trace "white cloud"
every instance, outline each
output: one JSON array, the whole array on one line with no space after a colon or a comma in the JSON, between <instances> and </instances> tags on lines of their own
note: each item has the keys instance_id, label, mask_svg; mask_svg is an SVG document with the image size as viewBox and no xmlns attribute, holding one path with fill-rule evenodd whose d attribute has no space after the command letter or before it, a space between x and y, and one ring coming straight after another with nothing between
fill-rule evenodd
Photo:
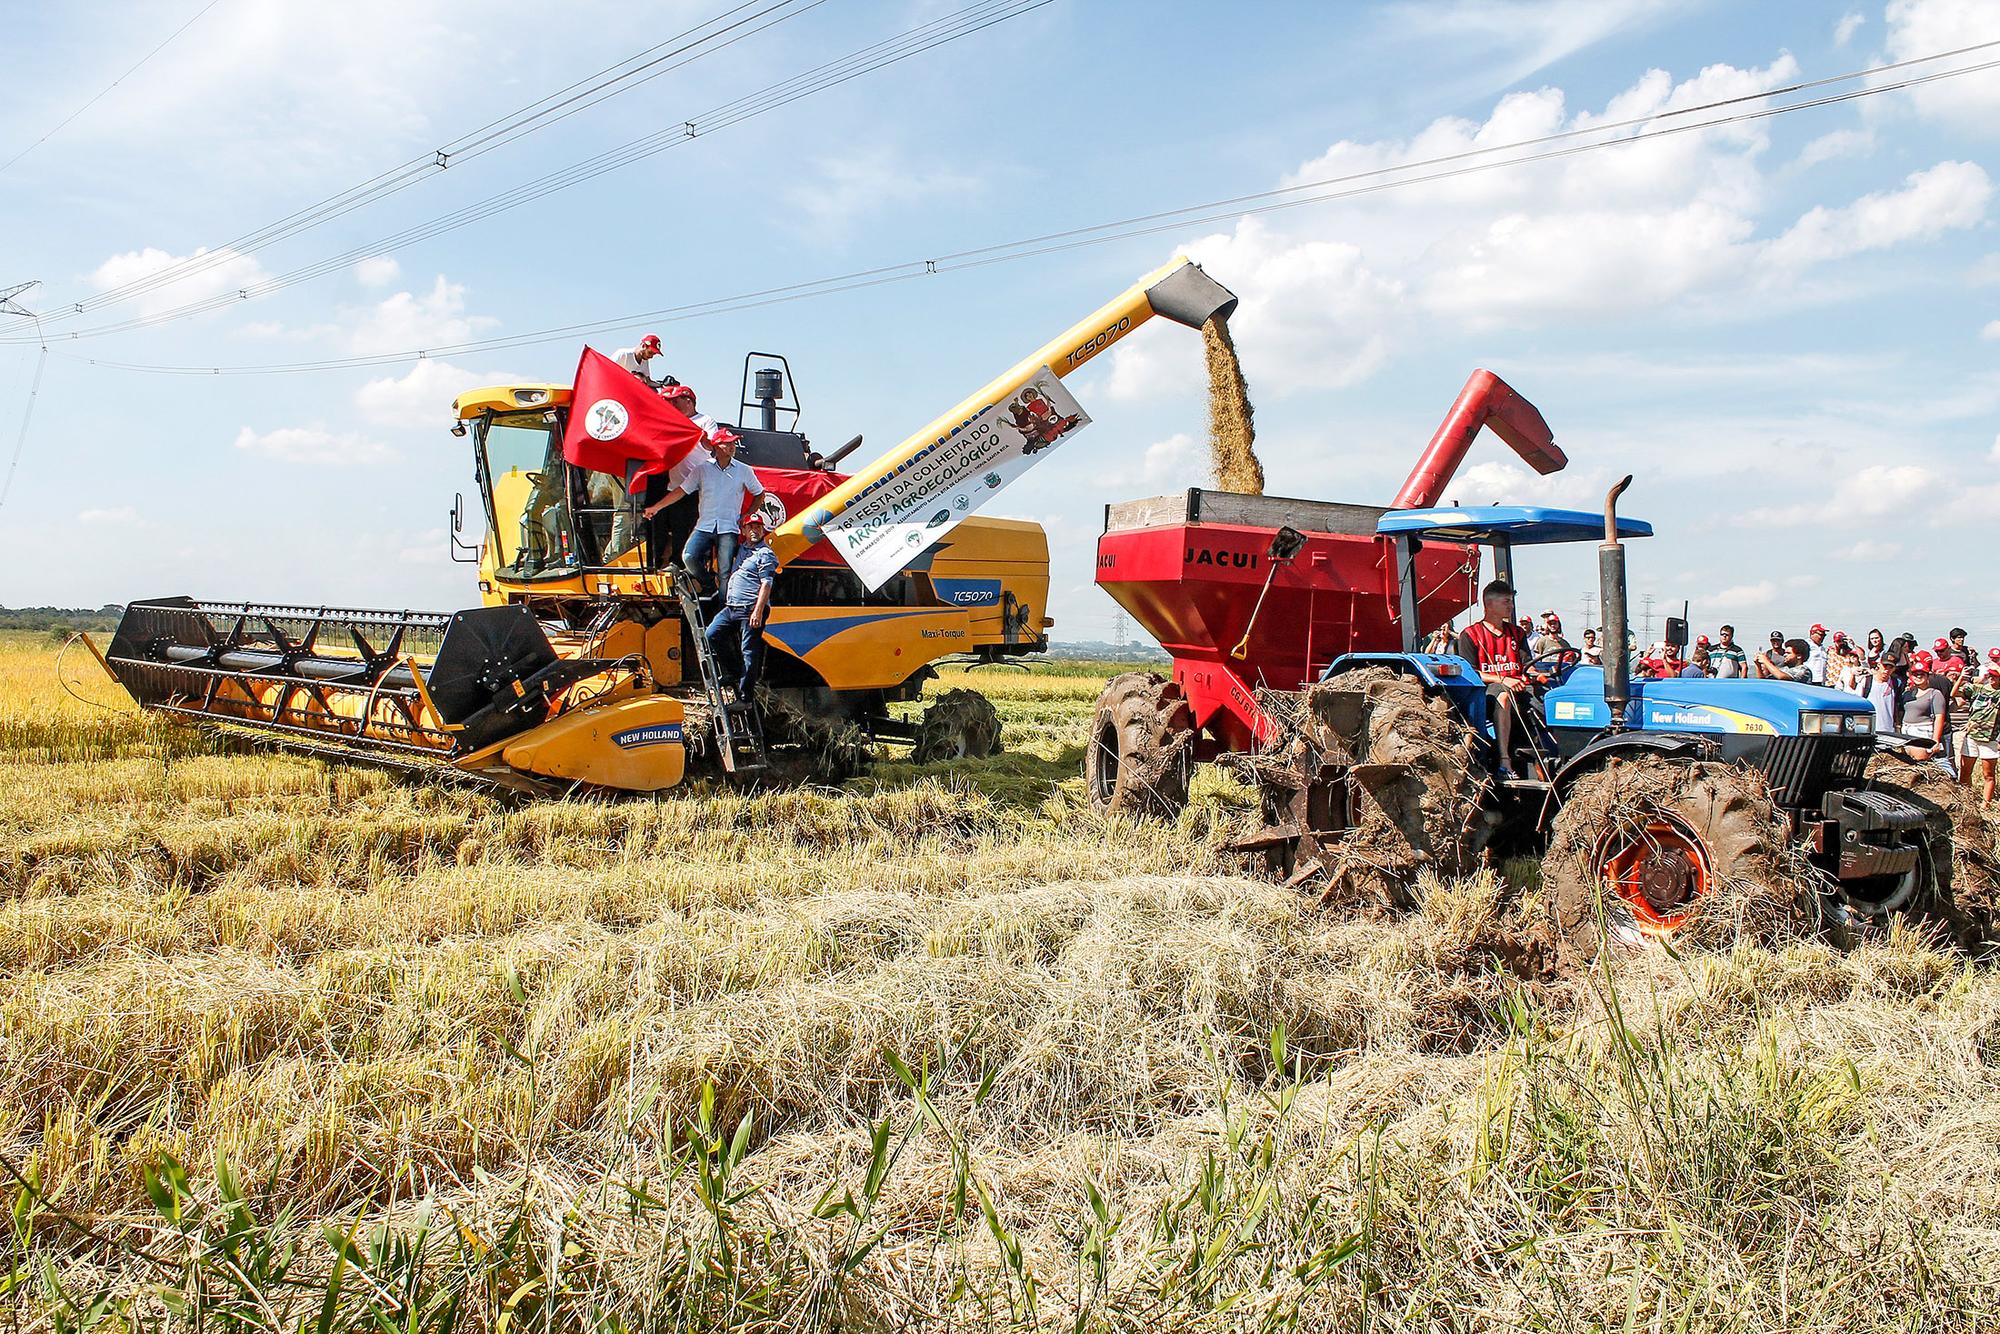
<instances>
[{"instance_id":1,"label":"white cloud","mask_svg":"<svg viewBox=\"0 0 2000 1334\"><path fill-rule=\"evenodd\" d=\"M1165 486L1197 485L1205 480L1206 461L1203 456L1203 447L1192 434L1182 432L1148 446L1144 456L1143 475L1147 484Z\"/></svg>"},{"instance_id":2,"label":"white cloud","mask_svg":"<svg viewBox=\"0 0 2000 1334\"><path fill-rule=\"evenodd\" d=\"M1985 171L1971 162L1947 161L1907 176L1902 189L1868 194L1840 208L1814 207L1768 247L1768 258L1773 264L1801 267L1919 240L1933 239L1945 231L1971 227L1982 220L1994 189Z\"/></svg>"},{"instance_id":3,"label":"white cloud","mask_svg":"<svg viewBox=\"0 0 2000 1334\"><path fill-rule=\"evenodd\" d=\"M2000 339L2000 320L1993 320L1983 326L1980 335L1982 339L1991 341Z\"/></svg>"},{"instance_id":4,"label":"white cloud","mask_svg":"<svg viewBox=\"0 0 2000 1334\"><path fill-rule=\"evenodd\" d=\"M1899 61L1990 41L2000 27L2000 11L1991 0L1891 0L1885 9L1886 51L1890 60ZM1987 75L1934 81L1902 92L1919 115L1988 138L2000 132L2000 81Z\"/></svg>"},{"instance_id":5,"label":"white cloud","mask_svg":"<svg viewBox=\"0 0 2000 1334\"><path fill-rule=\"evenodd\" d=\"M1477 74L1490 88L1506 87L1615 34L1631 35L1653 17L1671 12L1670 0L1545 0L1527 5L1507 0L1432 0L1395 6L1388 11L1389 32L1435 51L1478 51Z\"/></svg>"},{"instance_id":6,"label":"white cloud","mask_svg":"<svg viewBox=\"0 0 2000 1334\"><path fill-rule=\"evenodd\" d=\"M470 341L499 324L493 317L467 315L465 307L465 286L438 275L429 291L421 296L407 290L395 293L361 315L343 334L351 352L365 354L437 348Z\"/></svg>"},{"instance_id":7,"label":"white cloud","mask_svg":"<svg viewBox=\"0 0 2000 1334\"><path fill-rule=\"evenodd\" d=\"M133 306L140 315L150 315L255 285L270 276L256 259L227 249L198 248L189 255L175 255L154 246L110 256L92 273L90 282L101 293L150 277L174 266L200 260L201 268L133 297Z\"/></svg>"},{"instance_id":8,"label":"white cloud","mask_svg":"<svg viewBox=\"0 0 2000 1334\"><path fill-rule=\"evenodd\" d=\"M504 371L470 371L450 362L427 358L418 360L406 374L369 380L355 393L355 403L365 420L376 425L434 432L450 425L452 401L462 392L479 385L517 383L523 378Z\"/></svg>"},{"instance_id":9,"label":"white cloud","mask_svg":"<svg viewBox=\"0 0 2000 1334\"><path fill-rule=\"evenodd\" d=\"M1773 581L1765 580L1728 587L1704 599L1704 608L1715 611L1734 611L1759 608L1774 602L1778 592L1777 586Z\"/></svg>"},{"instance_id":10,"label":"white cloud","mask_svg":"<svg viewBox=\"0 0 2000 1334\"><path fill-rule=\"evenodd\" d=\"M1801 151L1794 164L1797 168L1804 168L1840 158L1866 156L1875 148L1875 136L1871 130L1850 128L1827 132L1810 141Z\"/></svg>"},{"instance_id":11,"label":"white cloud","mask_svg":"<svg viewBox=\"0 0 2000 1334\"><path fill-rule=\"evenodd\" d=\"M1357 246L1335 241L1295 241L1275 233L1257 219L1245 219L1233 233L1208 236L1185 246L1185 253L1222 279L1242 301L1230 323L1253 397L1260 391L1281 394L1307 388L1341 388L1365 378L1382 365L1401 304L1403 286L1370 270ZM1121 344L1113 351L1107 395L1115 400L1139 400L1205 383L1198 339L1150 337Z\"/></svg>"},{"instance_id":12,"label":"white cloud","mask_svg":"<svg viewBox=\"0 0 2000 1334\"><path fill-rule=\"evenodd\" d=\"M1847 46L1855 33L1866 21L1865 16L1857 11L1842 17L1836 24L1834 32L1834 42L1836 46Z\"/></svg>"},{"instance_id":13,"label":"white cloud","mask_svg":"<svg viewBox=\"0 0 2000 1334\"><path fill-rule=\"evenodd\" d=\"M76 517L79 523L98 525L116 525L129 523L137 519L137 510L131 506L119 506L108 508L90 508L79 512Z\"/></svg>"},{"instance_id":14,"label":"white cloud","mask_svg":"<svg viewBox=\"0 0 2000 1334\"><path fill-rule=\"evenodd\" d=\"M988 183L977 176L958 172L934 163L916 164L891 149L877 146L818 159L801 179L786 187L782 194L788 213L806 234L821 238L843 235L864 219L924 200L946 196L972 196Z\"/></svg>"},{"instance_id":15,"label":"white cloud","mask_svg":"<svg viewBox=\"0 0 2000 1334\"><path fill-rule=\"evenodd\" d=\"M1799 526L1811 523L1837 523L1880 518L1896 513L1921 496L1935 491L1940 482L1931 470L1915 464L1890 465L1880 464L1866 467L1838 483L1828 498L1820 503L1752 508L1736 520L1742 526Z\"/></svg>"},{"instance_id":16,"label":"white cloud","mask_svg":"<svg viewBox=\"0 0 2000 1334\"><path fill-rule=\"evenodd\" d=\"M1902 543L1865 538L1848 543L1833 544L1829 549L1832 554L1840 558L1864 563L1881 562L1892 560L1900 556L1904 549Z\"/></svg>"},{"instance_id":17,"label":"white cloud","mask_svg":"<svg viewBox=\"0 0 2000 1334\"><path fill-rule=\"evenodd\" d=\"M363 466L388 461L395 456L386 446L355 433L335 433L320 427L285 427L261 433L245 425L233 442L236 449L286 463L335 466Z\"/></svg>"},{"instance_id":18,"label":"white cloud","mask_svg":"<svg viewBox=\"0 0 2000 1334\"><path fill-rule=\"evenodd\" d=\"M1996 463L2000 463L2000 436L1996 436L1994 443L1989 453L1989 458Z\"/></svg>"},{"instance_id":19,"label":"white cloud","mask_svg":"<svg viewBox=\"0 0 2000 1334\"><path fill-rule=\"evenodd\" d=\"M355 266L356 279L362 286L371 288L387 286L397 280L401 273L400 264L392 256L375 256L361 259Z\"/></svg>"}]
</instances>

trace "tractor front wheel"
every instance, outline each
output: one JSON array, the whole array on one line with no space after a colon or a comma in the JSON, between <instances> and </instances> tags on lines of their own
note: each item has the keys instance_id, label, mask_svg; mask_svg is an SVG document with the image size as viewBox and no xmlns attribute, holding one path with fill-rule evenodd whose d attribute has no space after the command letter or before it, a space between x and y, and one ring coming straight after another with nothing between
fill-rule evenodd
<instances>
[{"instance_id":1,"label":"tractor front wheel","mask_svg":"<svg viewBox=\"0 0 2000 1334\"><path fill-rule=\"evenodd\" d=\"M1195 733L1191 711L1179 684L1155 674L1129 673L1113 678L1101 692L1093 717L1084 762L1085 783L1092 803L1101 810L1172 818L1187 804L1194 763Z\"/></svg>"},{"instance_id":2,"label":"tractor front wheel","mask_svg":"<svg viewBox=\"0 0 2000 1334\"><path fill-rule=\"evenodd\" d=\"M1544 900L1557 953L1572 968L1596 959L1603 941L1628 947L1691 935L1702 922L1721 929L1702 932L1720 939L1732 933L1762 934L1798 913L1797 890L1779 862L1788 841L1785 824L1758 774L1738 766L1638 756L1616 760L1574 782L1551 826L1550 846L1543 867Z\"/></svg>"},{"instance_id":3,"label":"tractor front wheel","mask_svg":"<svg viewBox=\"0 0 2000 1334\"><path fill-rule=\"evenodd\" d=\"M921 718L912 756L914 762L922 764L984 758L997 751L1001 730L1001 723L995 706L984 695L970 689L954 689L946 692L927 708Z\"/></svg>"}]
</instances>

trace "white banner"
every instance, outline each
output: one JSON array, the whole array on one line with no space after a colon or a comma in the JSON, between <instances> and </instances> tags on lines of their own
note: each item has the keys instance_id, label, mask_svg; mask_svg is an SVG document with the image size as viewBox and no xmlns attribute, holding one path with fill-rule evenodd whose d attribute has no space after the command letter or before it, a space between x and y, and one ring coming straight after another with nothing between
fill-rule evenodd
<instances>
[{"instance_id":1,"label":"white banner","mask_svg":"<svg viewBox=\"0 0 2000 1334\"><path fill-rule=\"evenodd\" d=\"M1054 373L1044 366L1023 386L983 411L957 431L930 444L865 489L839 514L818 526L871 591L875 591L1058 444L1090 421Z\"/></svg>"}]
</instances>

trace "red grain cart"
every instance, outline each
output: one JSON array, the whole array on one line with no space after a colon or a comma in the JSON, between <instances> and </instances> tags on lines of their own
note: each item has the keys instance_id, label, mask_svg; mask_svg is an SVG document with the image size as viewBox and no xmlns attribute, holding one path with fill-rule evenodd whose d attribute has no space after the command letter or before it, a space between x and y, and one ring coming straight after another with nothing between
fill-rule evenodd
<instances>
[{"instance_id":1,"label":"red grain cart","mask_svg":"<svg viewBox=\"0 0 2000 1334\"><path fill-rule=\"evenodd\" d=\"M1136 672L1113 679L1099 699L1084 767L1092 798L1105 807L1169 813L1184 802L1193 763L1270 740L1273 726L1255 702L1257 688L1298 691L1343 653L1408 649L1472 604L1479 580L1478 548L1425 545L1411 564L1399 561L1396 542L1376 535L1377 522L1388 510L1435 506L1482 426L1488 426L1528 464L1545 475L1567 464L1540 412L1489 371L1475 371L1393 501L1385 507L1191 489L1183 494L1110 504L1098 550L1095 579L1173 657L1172 679Z\"/></svg>"}]
</instances>

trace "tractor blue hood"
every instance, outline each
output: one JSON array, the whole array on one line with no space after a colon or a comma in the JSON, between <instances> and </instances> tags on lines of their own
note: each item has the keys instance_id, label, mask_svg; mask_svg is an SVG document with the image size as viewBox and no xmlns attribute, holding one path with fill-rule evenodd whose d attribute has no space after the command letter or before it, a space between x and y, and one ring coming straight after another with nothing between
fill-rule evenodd
<instances>
[{"instance_id":1,"label":"tractor blue hood","mask_svg":"<svg viewBox=\"0 0 2000 1334\"><path fill-rule=\"evenodd\" d=\"M1799 714L1804 710L1873 714L1869 701L1825 687L1755 679L1634 679L1631 684L1633 700L1628 710L1627 724L1643 730L1791 736L1798 733ZM1598 728L1609 725L1610 713L1603 697L1603 672L1599 667L1578 667L1562 685L1548 691L1544 699L1550 726Z\"/></svg>"}]
</instances>

